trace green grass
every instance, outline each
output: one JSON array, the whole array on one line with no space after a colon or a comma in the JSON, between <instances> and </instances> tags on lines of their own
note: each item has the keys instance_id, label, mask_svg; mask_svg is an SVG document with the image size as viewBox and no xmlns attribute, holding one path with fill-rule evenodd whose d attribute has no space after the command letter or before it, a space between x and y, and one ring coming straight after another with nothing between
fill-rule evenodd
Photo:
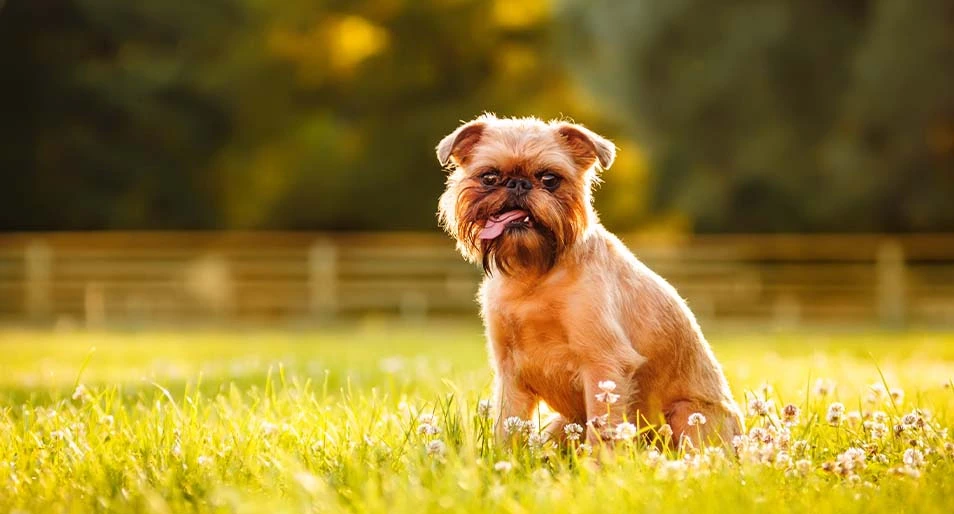
<instances>
[{"instance_id":1,"label":"green grass","mask_svg":"<svg viewBox=\"0 0 954 514\"><path fill-rule=\"evenodd\" d=\"M480 331L469 327L377 328L318 333L212 332L50 333L6 330L0 338L0 512L379 512L420 514L426 512L814 512L951 512L954 505L954 458L948 429L954 421L954 334L814 333L711 334L710 338L741 404L766 392L775 405L774 415L747 417L747 426L761 428L745 440L739 459L708 452L656 453L642 445L623 442L597 460L582 449L519 444L500 450L488 440L490 421L478 415L478 402L488 397L490 377ZM884 411L890 432L879 439L854 418L853 412ZM905 390L899 405L887 397L868 404L872 383ZM799 421L786 432L779 416L789 402L800 409ZM830 403L843 402L846 417L837 428L825 420ZM892 427L917 408L927 412L917 423L894 435ZM863 450L853 469L835 464L849 447ZM427 415L435 416L438 435L418 433ZM907 467L903 461L906 450L917 449L925 462ZM818 378L837 384L826 397L813 390Z\"/></svg>"}]
</instances>

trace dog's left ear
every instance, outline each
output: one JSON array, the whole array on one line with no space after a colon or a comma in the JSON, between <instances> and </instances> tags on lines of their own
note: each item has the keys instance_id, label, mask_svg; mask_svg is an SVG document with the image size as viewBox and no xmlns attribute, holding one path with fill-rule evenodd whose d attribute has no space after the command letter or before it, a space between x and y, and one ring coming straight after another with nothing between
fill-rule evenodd
<instances>
[{"instance_id":1,"label":"dog's left ear","mask_svg":"<svg viewBox=\"0 0 954 514\"><path fill-rule=\"evenodd\" d=\"M463 165L472 152L477 143L480 139L485 127L485 123L482 120L478 119L467 123L459 127L453 132L441 140L436 149L437 153L437 157L441 165L446 167L453 162L459 165Z\"/></svg>"},{"instance_id":2,"label":"dog's left ear","mask_svg":"<svg viewBox=\"0 0 954 514\"><path fill-rule=\"evenodd\" d=\"M561 136L573 157L580 165L587 168L598 162L602 169L608 169L615 160L616 148L612 142L580 125L568 123L562 123L556 126L557 133Z\"/></svg>"}]
</instances>

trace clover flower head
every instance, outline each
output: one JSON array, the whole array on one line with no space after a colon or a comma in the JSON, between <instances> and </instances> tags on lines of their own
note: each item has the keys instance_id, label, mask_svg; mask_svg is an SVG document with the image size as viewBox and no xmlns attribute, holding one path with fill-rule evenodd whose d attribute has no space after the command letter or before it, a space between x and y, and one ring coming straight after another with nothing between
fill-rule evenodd
<instances>
[{"instance_id":1,"label":"clover flower head","mask_svg":"<svg viewBox=\"0 0 954 514\"><path fill-rule=\"evenodd\" d=\"M508 461L499 461L494 464L494 470L500 472L505 473L511 471L513 464Z\"/></svg>"},{"instance_id":2,"label":"clover flower head","mask_svg":"<svg viewBox=\"0 0 954 514\"><path fill-rule=\"evenodd\" d=\"M694 412L689 415L687 421L688 426L698 426L705 425L707 421L706 417L702 414L698 412Z\"/></svg>"},{"instance_id":3,"label":"clover flower head","mask_svg":"<svg viewBox=\"0 0 954 514\"><path fill-rule=\"evenodd\" d=\"M610 393L616 390L617 386L615 382L611 380L598 381L598 387L602 392Z\"/></svg>"},{"instance_id":4,"label":"clover flower head","mask_svg":"<svg viewBox=\"0 0 954 514\"><path fill-rule=\"evenodd\" d=\"M800 409L796 405L792 404L787 404L782 410L782 421L787 424L797 424L799 419Z\"/></svg>"},{"instance_id":5,"label":"clover flower head","mask_svg":"<svg viewBox=\"0 0 954 514\"><path fill-rule=\"evenodd\" d=\"M427 454L433 456L441 456L445 455L446 451L446 446L444 442L438 439L429 442L426 447Z\"/></svg>"},{"instance_id":6,"label":"clover flower head","mask_svg":"<svg viewBox=\"0 0 954 514\"><path fill-rule=\"evenodd\" d=\"M596 393L595 396L598 401L604 403L609 404L607 405L616 403L619 399L620 395L609 392L603 391L605 392Z\"/></svg>"},{"instance_id":7,"label":"clover flower head","mask_svg":"<svg viewBox=\"0 0 954 514\"><path fill-rule=\"evenodd\" d=\"M749 411L751 415L764 417L769 415L773 407L773 400L766 400L758 398L753 398L749 403Z\"/></svg>"},{"instance_id":8,"label":"clover flower head","mask_svg":"<svg viewBox=\"0 0 954 514\"><path fill-rule=\"evenodd\" d=\"M636 426L633 424L628 422L624 422L616 425L615 438L619 440L632 440L636 436L638 431Z\"/></svg>"},{"instance_id":9,"label":"clover flower head","mask_svg":"<svg viewBox=\"0 0 954 514\"><path fill-rule=\"evenodd\" d=\"M826 419L829 424L833 426L840 426L845 410L845 408L843 404L839 402L835 402L830 404L826 415Z\"/></svg>"},{"instance_id":10,"label":"clover flower head","mask_svg":"<svg viewBox=\"0 0 954 514\"><path fill-rule=\"evenodd\" d=\"M570 423L564 426L564 432L568 441L578 441L581 437L584 431L584 427L576 423Z\"/></svg>"},{"instance_id":11,"label":"clover flower head","mask_svg":"<svg viewBox=\"0 0 954 514\"><path fill-rule=\"evenodd\" d=\"M904 453L902 459L905 465L912 468L918 468L923 467L925 462L924 458L924 454L919 450L914 448L908 448Z\"/></svg>"}]
</instances>

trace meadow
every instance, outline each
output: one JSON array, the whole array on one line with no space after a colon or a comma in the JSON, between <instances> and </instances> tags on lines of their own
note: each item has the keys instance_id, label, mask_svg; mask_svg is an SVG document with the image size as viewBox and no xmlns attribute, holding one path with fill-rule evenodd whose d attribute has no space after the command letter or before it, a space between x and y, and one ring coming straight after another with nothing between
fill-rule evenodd
<instances>
[{"instance_id":1,"label":"meadow","mask_svg":"<svg viewBox=\"0 0 954 514\"><path fill-rule=\"evenodd\" d=\"M619 430L611 452L576 442L561 448L539 437L537 429L546 412L520 426L513 445L501 448L491 444L492 414L485 411L491 380L480 329L472 326L395 327L378 325L324 331L175 331L49 332L5 329L0 336L0 512L37 513L76 512L163 513L186 512L376 512L421 514L427 512L649 512L689 514L708 512L889 512L948 513L954 511L954 440L948 430L954 423L954 333L890 333L874 331L709 332L709 338L746 413L747 434L735 441L735 450L692 449L660 451L644 441L666 434L631 435Z\"/></svg>"}]
</instances>

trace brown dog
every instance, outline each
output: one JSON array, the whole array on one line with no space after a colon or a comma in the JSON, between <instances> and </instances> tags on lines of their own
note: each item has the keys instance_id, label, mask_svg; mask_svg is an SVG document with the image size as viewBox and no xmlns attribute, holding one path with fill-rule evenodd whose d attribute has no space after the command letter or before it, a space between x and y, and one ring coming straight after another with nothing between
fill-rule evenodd
<instances>
[{"instance_id":1,"label":"brown dog","mask_svg":"<svg viewBox=\"0 0 954 514\"><path fill-rule=\"evenodd\" d=\"M528 420L541 399L562 416L547 427L552 435L561 436L566 423L588 424L588 440L595 443L606 434L598 426L612 426L626 420L641 427L669 423L674 440L728 444L740 431L741 418L721 369L690 310L671 285L638 261L626 247L600 224L590 194L599 168L607 169L616 157L614 144L579 125L557 121L546 123L534 118L501 119L488 113L461 126L437 145L438 160L451 171L437 213L445 230L457 240L457 248L466 259L483 265L486 275L479 294L495 377L494 398L498 411L497 436L504 437L503 420L513 416ZM615 391L607 397L599 388L610 389L605 381L615 382Z\"/></svg>"}]
</instances>

